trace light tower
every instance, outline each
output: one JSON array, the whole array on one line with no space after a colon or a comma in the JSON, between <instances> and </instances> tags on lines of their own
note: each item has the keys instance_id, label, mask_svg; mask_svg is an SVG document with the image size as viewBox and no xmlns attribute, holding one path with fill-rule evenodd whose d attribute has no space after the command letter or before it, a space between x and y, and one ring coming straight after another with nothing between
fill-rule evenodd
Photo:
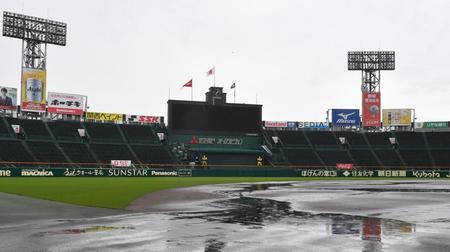
<instances>
[{"instance_id":1,"label":"light tower","mask_svg":"<svg viewBox=\"0 0 450 252\"><path fill-rule=\"evenodd\" d=\"M23 111L40 112L45 112L46 94L46 70L47 44L52 44L62 46L66 46L66 37L67 25L64 23L15 13L7 12L3 12L3 36L8 37L17 38L22 40L22 56L21 65L22 69L21 84L22 89L21 96L21 105Z\"/></svg>"},{"instance_id":2,"label":"light tower","mask_svg":"<svg viewBox=\"0 0 450 252\"><path fill-rule=\"evenodd\" d=\"M361 86L362 98L362 121L363 127L381 127L381 120L380 116L381 108L380 83L380 70L395 70L395 52L391 51L354 51L352 52L348 52L348 70L358 70L362 72L362 82Z\"/></svg>"}]
</instances>

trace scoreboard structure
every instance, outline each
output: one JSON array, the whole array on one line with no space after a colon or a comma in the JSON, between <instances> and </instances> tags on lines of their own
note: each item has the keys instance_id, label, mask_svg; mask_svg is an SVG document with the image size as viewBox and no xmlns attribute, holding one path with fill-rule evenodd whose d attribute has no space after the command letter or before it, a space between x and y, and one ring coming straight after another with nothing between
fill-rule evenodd
<instances>
[{"instance_id":1,"label":"scoreboard structure","mask_svg":"<svg viewBox=\"0 0 450 252\"><path fill-rule=\"evenodd\" d=\"M205 102L199 102L172 100L168 100L168 128L172 131L195 131L216 133L221 132L237 134L260 134L262 127L262 105L230 104L215 105Z\"/></svg>"}]
</instances>

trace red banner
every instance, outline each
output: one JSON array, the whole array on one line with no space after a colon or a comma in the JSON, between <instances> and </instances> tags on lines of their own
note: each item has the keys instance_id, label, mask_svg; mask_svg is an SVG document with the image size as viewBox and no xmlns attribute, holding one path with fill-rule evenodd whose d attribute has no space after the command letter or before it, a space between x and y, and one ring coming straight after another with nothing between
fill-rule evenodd
<instances>
[{"instance_id":1,"label":"red banner","mask_svg":"<svg viewBox=\"0 0 450 252\"><path fill-rule=\"evenodd\" d=\"M381 125L381 102L380 93L378 92L373 92L371 93L363 93L363 126L368 127L380 127Z\"/></svg>"},{"instance_id":2,"label":"red banner","mask_svg":"<svg viewBox=\"0 0 450 252\"><path fill-rule=\"evenodd\" d=\"M337 169L342 169L349 170L353 169L353 164L349 163L337 163L336 166Z\"/></svg>"}]
</instances>

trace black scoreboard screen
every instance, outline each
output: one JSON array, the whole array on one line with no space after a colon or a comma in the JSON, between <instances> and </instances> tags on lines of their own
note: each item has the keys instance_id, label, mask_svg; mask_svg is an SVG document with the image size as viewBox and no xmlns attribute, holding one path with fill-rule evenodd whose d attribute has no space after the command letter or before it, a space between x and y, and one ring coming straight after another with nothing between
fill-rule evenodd
<instances>
[{"instance_id":1,"label":"black scoreboard screen","mask_svg":"<svg viewBox=\"0 0 450 252\"><path fill-rule=\"evenodd\" d=\"M259 133L261 129L262 119L262 105L233 104L217 105L208 104L204 102L198 102L176 101L170 100L168 103L168 126L171 130L202 131L232 132L239 133Z\"/></svg>"}]
</instances>

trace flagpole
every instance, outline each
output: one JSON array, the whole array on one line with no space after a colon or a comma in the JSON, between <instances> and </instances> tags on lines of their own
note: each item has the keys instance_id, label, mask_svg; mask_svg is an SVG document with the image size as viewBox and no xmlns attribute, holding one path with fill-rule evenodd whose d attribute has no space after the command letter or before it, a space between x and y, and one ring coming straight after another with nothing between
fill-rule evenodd
<instances>
[{"instance_id":1,"label":"flagpole","mask_svg":"<svg viewBox=\"0 0 450 252\"><path fill-rule=\"evenodd\" d=\"M236 103L236 85L234 88L234 103Z\"/></svg>"},{"instance_id":2,"label":"flagpole","mask_svg":"<svg viewBox=\"0 0 450 252\"><path fill-rule=\"evenodd\" d=\"M191 87L191 101L193 101L193 84Z\"/></svg>"},{"instance_id":3,"label":"flagpole","mask_svg":"<svg viewBox=\"0 0 450 252\"><path fill-rule=\"evenodd\" d=\"M216 74L215 65L214 68L213 67L214 70L214 74L213 85L215 88L215 80Z\"/></svg>"}]
</instances>

